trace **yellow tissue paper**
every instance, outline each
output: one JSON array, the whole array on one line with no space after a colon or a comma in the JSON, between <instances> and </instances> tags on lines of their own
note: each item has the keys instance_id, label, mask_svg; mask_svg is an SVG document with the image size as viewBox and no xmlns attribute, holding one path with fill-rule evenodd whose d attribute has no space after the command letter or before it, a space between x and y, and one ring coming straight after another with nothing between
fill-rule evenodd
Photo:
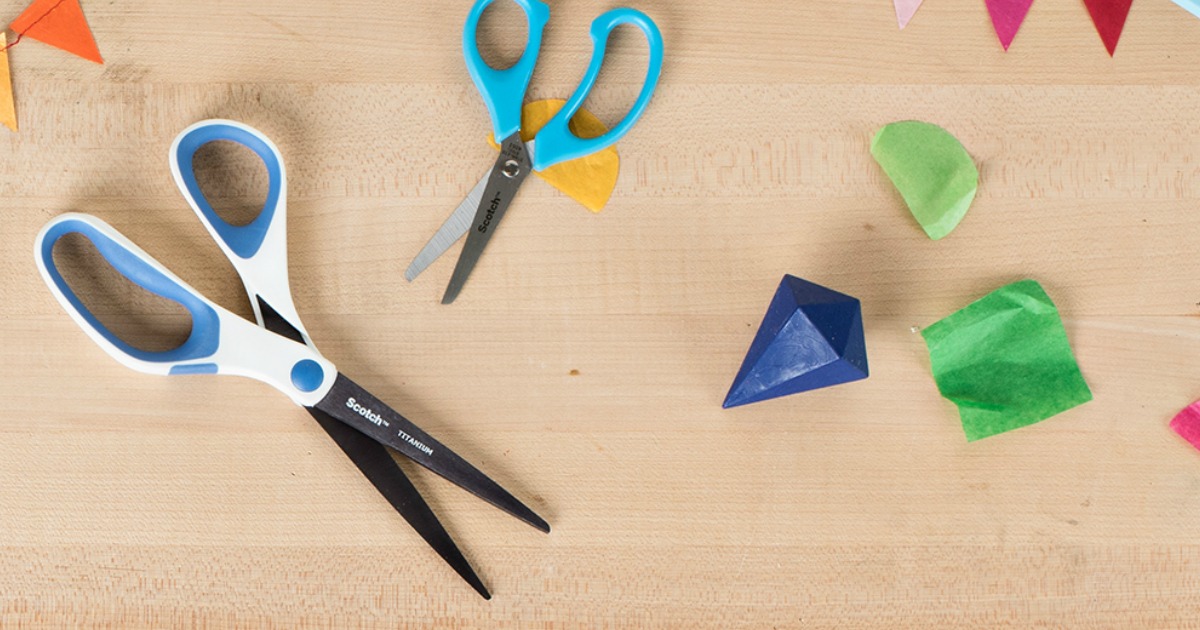
<instances>
[{"instance_id":1,"label":"yellow tissue paper","mask_svg":"<svg viewBox=\"0 0 1200 630\"><path fill-rule=\"evenodd\" d=\"M0 123L13 131L17 131L18 127L13 96L7 50L0 50ZM0 33L0 47L7 47L7 33Z\"/></svg>"},{"instance_id":2,"label":"yellow tissue paper","mask_svg":"<svg viewBox=\"0 0 1200 630\"><path fill-rule=\"evenodd\" d=\"M536 174L551 185L580 203L593 213L599 213L606 204L614 190L619 170L619 159L615 146L611 146L596 153L554 165ZM565 100L548 99L526 103L522 112L521 139L527 143L565 104ZM571 131L581 138L587 139L597 137L608 131L607 127L593 114L581 108L568 125ZM501 149L490 134L487 142L496 150Z\"/></svg>"}]
</instances>

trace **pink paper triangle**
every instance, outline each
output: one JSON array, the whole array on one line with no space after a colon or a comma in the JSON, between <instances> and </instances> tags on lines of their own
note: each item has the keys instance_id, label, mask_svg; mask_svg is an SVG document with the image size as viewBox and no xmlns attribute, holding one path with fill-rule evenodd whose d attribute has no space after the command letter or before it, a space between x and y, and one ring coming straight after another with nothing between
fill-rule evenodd
<instances>
[{"instance_id":1,"label":"pink paper triangle","mask_svg":"<svg viewBox=\"0 0 1200 630\"><path fill-rule=\"evenodd\" d=\"M899 28L903 30L921 5L924 0L894 0L894 4Z\"/></svg>"},{"instance_id":2,"label":"pink paper triangle","mask_svg":"<svg viewBox=\"0 0 1200 630\"><path fill-rule=\"evenodd\" d=\"M1033 0L985 0L995 30L1003 48L1007 50L1023 22L1028 12Z\"/></svg>"}]
</instances>

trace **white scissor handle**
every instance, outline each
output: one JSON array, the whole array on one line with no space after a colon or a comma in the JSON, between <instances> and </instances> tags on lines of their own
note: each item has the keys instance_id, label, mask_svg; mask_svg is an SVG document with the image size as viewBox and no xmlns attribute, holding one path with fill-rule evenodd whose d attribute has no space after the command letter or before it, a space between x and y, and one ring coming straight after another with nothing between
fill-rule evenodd
<instances>
[{"instance_id":1,"label":"white scissor handle","mask_svg":"<svg viewBox=\"0 0 1200 630\"><path fill-rule=\"evenodd\" d=\"M144 373L162 375L201 374L226 374L250 377L267 383L282 391L300 405L311 406L320 401L333 385L337 372L334 365L309 346L272 333L222 308L206 298L105 222L88 214L68 213L52 219L39 232L35 245L35 258L43 279L58 301L79 326L108 354L127 367ZM53 246L67 234L78 234L88 239L107 262L121 275L146 290L181 304L192 316L192 330L187 340L177 348L158 352L139 349L122 340L89 311L59 272L53 260Z\"/></svg>"},{"instance_id":2,"label":"white scissor handle","mask_svg":"<svg viewBox=\"0 0 1200 630\"><path fill-rule=\"evenodd\" d=\"M240 275L251 300L257 321L262 326L263 318L256 296L260 296L286 320L301 332L306 342L311 342L295 308L289 282L287 256L287 184L285 167L279 150L270 139L256 129L235 121L212 119L196 123L183 130L173 142L169 155L171 170L179 190ZM225 221L216 213L201 190L193 169L193 156L203 145L220 140L235 142L255 152L263 161L268 173L269 183L266 201L259 215L247 225L235 226Z\"/></svg>"}]
</instances>

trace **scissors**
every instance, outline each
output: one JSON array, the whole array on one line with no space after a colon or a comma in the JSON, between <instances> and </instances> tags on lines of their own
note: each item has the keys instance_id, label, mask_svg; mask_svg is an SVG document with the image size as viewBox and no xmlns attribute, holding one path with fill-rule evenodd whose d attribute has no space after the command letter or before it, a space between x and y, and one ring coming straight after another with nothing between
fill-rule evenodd
<instances>
[{"instance_id":1,"label":"scissors","mask_svg":"<svg viewBox=\"0 0 1200 630\"><path fill-rule=\"evenodd\" d=\"M502 144L500 153L494 164L417 255L404 274L410 282L466 233L467 238L442 300L445 305L456 299L528 173L603 150L621 139L641 117L657 84L663 60L663 47L661 35L655 23L645 14L630 8L615 8L595 18L589 30L595 47L590 63L578 87L559 112L546 123L529 142L522 141L520 133L522 107L539 51L543 29L549 18L549 7L541 0L513 0L526 13L528 37L523 54L513 66L503 70L492 68L481 57L475 38L481 14L495 0L477 0L468 15L463 32L463 46L468 72L479 91L490 115L495 139ZM623 120L600 137L584 139L570 131L568 124L592 89L602 66L608 37L622 23L637 26L646 36L649 46L649 61L644 83L637 99Z\"/></svg>"},{"instance_id":2,"label":"scissors","mask_svg":"<svg viewBox=\"0 0 1200 630\"><path fill-rule=\"evenodd\" d=\"M302 405L418 534L486 600L489 592L423 498L390 455L395 451L538 529L549 533L548 524L490 478L342 373L316 349L296 312L289 283L286 250L286 176L280 151L265 135L243 124L225 120L207 120L185 129L175 140L170 151L171 169L180 191L240 275L254 310L255 324L220 307L187 284L104 221L86 214L68 213L50 220L36 237L35 258L43 279L62 306L95 343L124 366L144 373L161 375L228 374L254 378L274 387ZM55 244L68 233L88 238L109 265L138 286L182 305L192 316L192 330L185 342L172 350L153 352L131 346L103 325L84 305L58 271L52 255ZM193 156L202 145L219 140L231 141L253 150L263 161L270 176L266 202L256 220L237 227L219 218L201 191L193 170Z\"/></svg>"}]
</instances>

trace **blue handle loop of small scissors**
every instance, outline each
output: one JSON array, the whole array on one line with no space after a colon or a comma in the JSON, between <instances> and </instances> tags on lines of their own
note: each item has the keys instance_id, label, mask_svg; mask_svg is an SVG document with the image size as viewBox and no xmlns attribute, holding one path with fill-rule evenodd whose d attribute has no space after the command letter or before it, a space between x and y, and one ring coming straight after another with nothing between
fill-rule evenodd
<instances>
[{"instance_id":1,"label":"blue handle loop of small scissors","mask_svg":"<svg viewBox=\"0 0 1200 630\"><path fill-rule=\"evenodd\" d=\"M284 167L278 150L264 135L249 127L232 121L210 120L191 126L177 138L173 149L172 166L180 183L181 191L201 216L213 229L214 237L223 242L234 254L244 259L252 258L261 247L283 198L285 183ZM253 150L263 161L270 179L264 208L254 220L243 226L236 226L225 221L216 213L200 188L193 169L193 156L204 145L217 140L232 141Z\"/></svg>"},{"instance_id":2,"label":"blue handle loop of small scissors","mask_svg":"<svg viewBox=\"0 0 1200 630\"><path fill-rule=\"evenodd\" d=\"M69 311L80 325L97 333L114 348L136 360L152 363L177 363L194 361L213 356L219 347L220 325L218 313L209 301L105 223L87 215L64 214L51 221L38 237L36 253L44 274L53 283ZM60 239L68 234L79 234L91 242L102 256L115 270L135 284L152 293L179 303L189 312L192 318L192 330L187 340L177 348L164 351L148 351L133 347L110 330L86 307L59 272L53 258L53 248ZM190 366L185 372L195 373L199 371L217 372L215 363L202 366ZM181 373L172 368L171 373Z\"/></svg>"},{"instance_id":3,"label":"blue handle loop of small scissors","mask_svg":"<svg viewBox=\"0 0 1200 630\"><path fill-rule=\"evenodd\" d=\"M476 37L480 19L484 10L495 0L477 0L468 15L463 32L463 46L467 69L487 108L491 118L496 141L501 142L519 130L525 94L533 73L541 43L543 29L549 18L549 6L539 0L512 0L525 12L528 28L526 47L519 60L511 67L501 70L489 66L483 59L479 51Z\"/></svg>"},{"instance_id":4,"label":"blue handle loop of small scissors","mask_svg":"<svg viewBox=\"0 0 1200 630\"><path fill-rule=\"evenodd\" d=\"M640 118L647 106L659 80L663 58L663 43L661 34L653 20L643 13L632 8L617 8L604 13L593 21L589 32L594 44L594 51L589 65L579 86L560 111L545 124L535 135L532 164L534 170L540 171L555 164L585 156L603 150L620 140ZM639 96L624 118L609 131L596 138L580 138L571 132L568 125L593 88L602 66L608 38L613 30L622 23L637 26L647 38L649 57L646 76Z\"/></svg>"}]
</instances>

